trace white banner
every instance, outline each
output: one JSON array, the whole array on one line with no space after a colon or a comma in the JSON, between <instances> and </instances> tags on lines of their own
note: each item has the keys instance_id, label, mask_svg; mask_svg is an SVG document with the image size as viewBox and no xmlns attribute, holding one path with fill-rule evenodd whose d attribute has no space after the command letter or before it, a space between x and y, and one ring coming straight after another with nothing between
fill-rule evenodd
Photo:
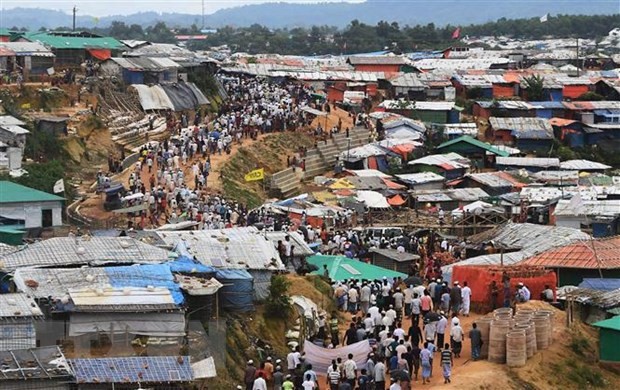
<instances>
[{"instance_id":1,"label":"white banner","mask_svg":"<svg viewBox=\"0 0 620 390\"><path fill-rule=\"evenodd\" d=\"M368 359L368 355L372 350L368 341L366 340L344 347L329 349L320 347L305 339L304 348L306 361L312 365L315 372L322 374L326 373L327 369L331 362L339 357L341 358L343 362L348 359L348 354L353 354L353 359L356 363L358 368L358 373L364 366Z\"/></svg>"}]
</instances>

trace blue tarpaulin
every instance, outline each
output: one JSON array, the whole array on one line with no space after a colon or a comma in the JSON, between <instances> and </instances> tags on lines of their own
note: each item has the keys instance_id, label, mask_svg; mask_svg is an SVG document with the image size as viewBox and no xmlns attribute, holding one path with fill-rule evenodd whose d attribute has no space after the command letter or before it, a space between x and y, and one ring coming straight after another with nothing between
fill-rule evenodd
<instances>
[{"instance_id":1,"label":"blue tarpaulin","mask_svg":"<svg viewBox=\"0 0 620 390\"><path fill-rule=\"evenodd\" d=\"M153 265L126 266L114 267L106 267L105 269L112 287L119 288L130 287L145 288L149 286L158 287L164 287L169 290L176 305L181 305L185 301L179 285L175 282L169 264L155 264Z\"/></svg>"},{"instance_id":2,"label":"blue tarpaulin","mask_svg":"<svg viewBox=\"0 0 620 390\"><path fill-rule=\"evenodd\" d=\"M252 276L246 270L240 269L221 269L216 272L215 278L224 285L218 292L220 307L226 309L233 311L240 311L245 312L253 310L253 298L254 290L253 285L254 281Z\"/></svg>"},{"instance_id":3,"label":"blue tarpaulin","mask_svg":"<svg viewBox=\"0 0 620 390\"><path fill-rule=\"evenodd\" d=\"M602 279L598 278L584 278L582 282L580 283L578 287L583 288L606 291L611 291L615 290L620 289L620 279L615 278L606 278Z\"/></svg>"},{"instance_id":4,"label":"blue tarpaulin","mask_svg":"<svg viewBox=\"0 0 620 390\"><path fill-rule=\"evenodd\" d=\"M187 273L215 273L215 268L205 265L190 257L183 255L167 264L172 272Z\"/></svg>"}]
</instances>

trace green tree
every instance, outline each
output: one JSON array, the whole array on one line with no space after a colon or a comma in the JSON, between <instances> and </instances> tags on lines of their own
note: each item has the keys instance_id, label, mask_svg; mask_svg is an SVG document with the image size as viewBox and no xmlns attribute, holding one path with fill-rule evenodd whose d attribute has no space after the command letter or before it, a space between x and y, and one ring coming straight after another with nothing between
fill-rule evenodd
<instances>
[{"instance_id":1,"label":"green tree","mask_svg":"<svg viewBox=\"0 0 620 390\"><path fill-rule=\"evenodd\" d=\"M283 275L273 275L269 289L269 295L266 301L266 313L267 315L279 318L287 318L291 313L292 308L288 291L291 284Z\"/></svg>"},{"instance_id":2,"label":"green tree","mask_svg":"<svg viewBox=\"0 0 620 390\"><path fill-rule=\"evenodd\" d=\"M160 43L176 43L176 39L174 33L168 28L164 22L159 22L152 26L146 28L146 39L151 42Z\"/></svg>"},{"instance_id":3,"label":"green tree","mask_svg":"<svg viewBox=\"0 0 620 390\"><path fill-rule=\"evenodd\" d=\"M528 100L533 101L541 101L545 100L544 83L544 77L537 75L533 75L528 77L523 78L523 85L527 92L527 96Z\"/></svg>"}]
</instances>

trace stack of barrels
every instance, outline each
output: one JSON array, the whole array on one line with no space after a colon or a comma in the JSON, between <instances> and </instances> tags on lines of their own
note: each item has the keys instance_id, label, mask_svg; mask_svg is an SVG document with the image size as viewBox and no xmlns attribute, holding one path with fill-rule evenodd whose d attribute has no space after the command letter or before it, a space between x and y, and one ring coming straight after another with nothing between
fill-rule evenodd
<instances>
[{"instance_id":1,"label":"stack of barrels","mask_svg":"<svg viewBox=\"0 0 620 390\"><path fill-rule=\"evenodd\" d=\"M488 344L485 356L481 350L481 358L488 356L488 360L495 363L506 364L511 367L521 367L525 365L528 358L532 357L538 350L547 349L551 342L552 328L554 312L547 310L518 309L514 316L511 308L501 308L495 310L490 316L484 317L478 322L482 335L483 345ZM488 340L485 340L485 331L488 325Z\"/></svg>"}]
</instances>

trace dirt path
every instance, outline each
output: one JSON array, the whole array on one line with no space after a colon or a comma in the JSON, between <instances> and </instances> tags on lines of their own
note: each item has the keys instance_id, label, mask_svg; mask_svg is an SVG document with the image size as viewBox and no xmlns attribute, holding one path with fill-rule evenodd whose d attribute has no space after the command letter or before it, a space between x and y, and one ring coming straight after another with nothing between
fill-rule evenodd
<instances>
[{"instance_id":1,"label":"dirt path","mask_svg":"<svg viewBox=\"0 0 620 390\"><path fill-rule=\"evenodd\" d=\"M207 181L207 191L211 193L221 193L223 188L220 173L222 168L230 159L234 157L241 147L248 147L273 134L260 134L257 140L247 139L243 139L241 144L233 143L230 154L222 153L221 155L216 153L211 155L211 171ZM103 201L103 197L94 193L87 188L91 183L84 183L83 191L88 193L88 197L80 206L80 213L88 218L101 221L114 219L115 215L104 210L102 205ZM318 117L313 121L312 126L316 126L320 123L322 127L326 124L331 127L338 124L339 119L342 121L343 128L348 127L352 127L353 123L347 112L337 108L332 108L330 115L326 118L322 118ZM189 161L185 165L181 165L185 178L185 183L190 188L194 188L194 177L191 171L192 165L196 162L207 160L200 155ZM130 174L134 171L135 167L131 167L118 174L113 177L113 181L122 183L127 187ZM148 186L150 175L156 173L158 168L157 162L155 160L152 170L150 174L147 167L143 166L140 174L142 182ZM99 167L104 171L107 171L107 164L103 164Z\"/></svg>"}]
</instances>

